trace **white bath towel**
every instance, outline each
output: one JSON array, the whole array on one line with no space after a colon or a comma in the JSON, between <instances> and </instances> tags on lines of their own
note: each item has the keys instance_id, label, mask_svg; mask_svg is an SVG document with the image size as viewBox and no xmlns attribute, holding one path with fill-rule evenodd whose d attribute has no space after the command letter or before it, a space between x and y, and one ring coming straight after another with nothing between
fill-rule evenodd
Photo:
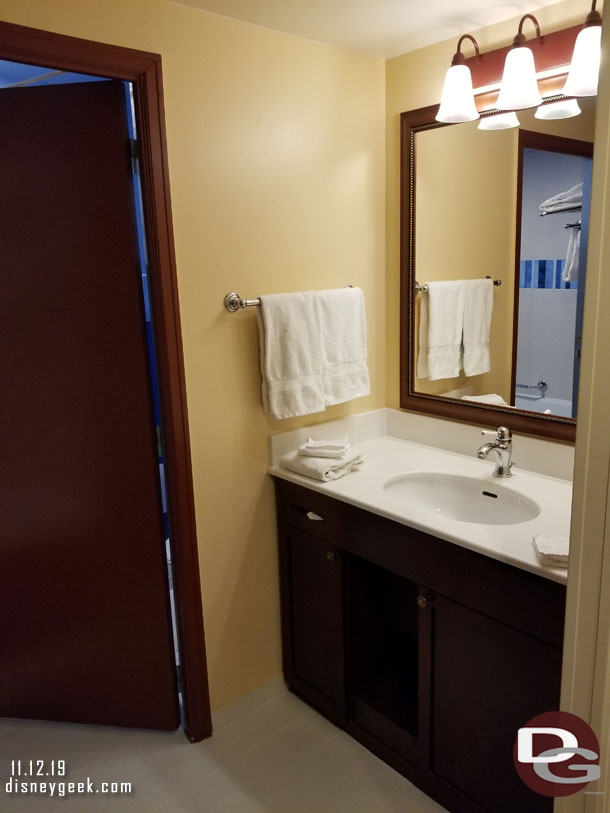
<instances>
[{"instance_id":1,"label":"white bath towel","mask_svg":"<svg viewBox=\"0 0 610 813\"><path fill-rule=\"evenodd\" d=\"M569 538L560 536L533 535L533 542L534 547L542 564L558 567L567 567L569 555Z\"/></svg>"},{"instance_id":2,"label":"white bath towel","mask_svg":"<svg viewBox=\"0 0 610 813\"><path fill-rule=\"evenodd\" d=\"M494 393L489 393L491 394L487 394L476 396L474 395L462 396L461 400L483 403L498 405L508 406L507 402L499 395Z\"/></svg>"},{"instance_id":3,"label":"white bath towel","mask_svg":"<svg viewBox=\"0 0 610 813\"><path fill-rule=\"evenodd\" d=\"M260 296L259 321L263 406L274 418L282 419L325 410L323 378L324 361L320 315L316 292Z\"/></svg>"},{"instance_id":4,"label":"white bath towel","mask_svg":"<svg viewBox=\"0 0 610 813\"><path fill-rule=\"evenodd\" d=\"M428 290L421 302L420 321L420 347L418 363L418 377L426 377L432 380L458 377L461 367L461 347L464 299L464 289L462 281L428 282Z\"/></svg>"},{"instance_id":5,"label":"white bath towel","mask_svg":"<svg viewBox=\"0 0 610 813\"><path fill-rule=\"evenodd\" d=\"M580 247L580 237L581 233L580 228L573 227L570 231L566 260L562 275L562 279L567 282L576 282L578 279Z\"/></svg>"},{"instance_id":6,"label":"white bath towel","mask_svg":"<svg viewBox=\"0 0 610 813\"><path fill-rule=\"evenodd\" d=\"M361 289L356 287L327 290L316 292L322 336L323 370L323 383L324 401L326 405L333 405L370 394L370 383L367 362L367 339L364 295Z\"/></svg>"},{"instance_id":7,"label":"white bath towel","mask_svg":"<svg viewBox=\"0 0 610 813\"><path fill-rule=\"evenodd\" d=\"M552 197L544 201L540 206L541 213L557 212L576 207L582 205L583 184L579 183L571 188Z\"/></svg>"},{"instance_id":8,"label":"white bath towel","mask_svg":"<svg viewBox=\"0 0 610 813\"><path fill-rule=\"evenodd\" d=\"M491 367L490 362L489 337L493 306L493 281L489 279L464 280L463 333L463 368L466 376L475 376L489 371Z\"/></svg>"},{"instance_id":9,"label":"white bath towel","mask_svg":"<svg viewBox=\"0 0 610 813\"><path fill-rule=\"evenodd\" d=\"M294 472L317 480L326 481L336 480L360 466L363 461L362 453L356 448L352 446L341 459L331 459L316 457L309 457L300 455L298 450L289 452L280 459L280 466Z\"/></svg>"},{"instance_id":10,"label":"white bath towel","mask_svg":"<svg viewBox=\"0 0 610 813\"><path fill-rule=\"evenodd\" d=\"M309 437L306 443L302 444L299 449L299 454L303 456L330 458L340 458L344 456L351 446L347 437L341 438L334 440L315 440Z\"/></svg>"}]
</instances>

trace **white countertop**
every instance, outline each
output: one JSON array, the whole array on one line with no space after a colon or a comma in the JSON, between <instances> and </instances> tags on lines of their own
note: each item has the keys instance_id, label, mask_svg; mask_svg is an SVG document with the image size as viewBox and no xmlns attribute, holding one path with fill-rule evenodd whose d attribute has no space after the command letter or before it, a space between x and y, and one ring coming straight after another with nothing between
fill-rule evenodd
<instances>
[{"instance_id":1,"label":"white countertop","mask_svg":"<svg viewBox=\"0 0 610 813\"><path fill-rule=\"evenodd\" d=\"M540 563L532 543L533 534L569 536L572 484L568 481L513 468L513 477L500 480L492 477L493 462L390 437L381 437L356 444L363 454L364 462L360 469L332 482L321 482L273 465L268 471L273 475L430 534L469 549L561 583L567 582L567 569L544 566ZM485 525L455 520L405 506L401 499L384 491L383 485L392 478L414 472L449 474L478 478L492 487L499 484L504 488L521 493L538 504L542 510L534 520L513 525Z\"/></svg>"}]
</instances>

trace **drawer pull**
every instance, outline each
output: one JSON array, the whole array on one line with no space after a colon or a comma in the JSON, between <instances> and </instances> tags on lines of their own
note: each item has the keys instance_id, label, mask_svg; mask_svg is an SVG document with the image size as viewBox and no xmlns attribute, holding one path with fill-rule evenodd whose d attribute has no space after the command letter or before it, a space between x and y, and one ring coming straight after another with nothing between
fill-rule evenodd
<instances>
[{"instance_id":1,"label":"drawer pull","mask_svg":"<svg viewBox=\"0 0 610 813\"><path fill-rule=\"evenodd\" d=\"M309 520L316 521L323 521L323 517L311 511L307 511L306 515Z\"/></svg>"},{"instance_id":2,"label":"drawer pull","mask_svg":"<svg viewBox=\"0 0 610 813\"><path fill-rule=\"evenodd\" d=\"M327 561L332 562L334 562L335 558L335 553L331 551L327 551L326 556Z\"/></svg>"},{"instance_id":3,"label":"drawer pull","mask_svg":"<svg viewBox=\"0 0 610 813\"><path fill-rule=\"evenodd\" d=\"M324 519L323 517L296 504L292 503L290 507L297 512L305 516L310 520L315 521L323 521Z\"/></svg>"},{"instance_id":4,"label":"drawer pull","mask_svg":"<svg viewBox=\"0 0 610 813\"><path fill-rule=\"evenodd\" d=\"M417 603L420 608L425 608L427 605L427 599L423 595L419 595L417 598Z\"/></svg>"}]
</instances>

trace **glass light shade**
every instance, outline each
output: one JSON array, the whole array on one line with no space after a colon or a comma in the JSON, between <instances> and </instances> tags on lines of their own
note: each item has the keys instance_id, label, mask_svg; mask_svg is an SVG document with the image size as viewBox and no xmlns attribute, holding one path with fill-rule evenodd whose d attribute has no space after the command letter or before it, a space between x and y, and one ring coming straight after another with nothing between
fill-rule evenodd
<instances>
[{"instance_id":1,"label":"glass light shade","mask_svg":"<svg viewBox=\"0 0 610 813\"><path fill-rule=\"evenodd\" d=\"M601 25L592 25L585 28L579 33L575 43L574 51L568 76L562 92L566 96L589 97L597 94L601 49Z\"/></svg>"},{"instance_id":2,"label":"glass light shade","mask_svg":"<svg viewBox=\"0 0 610 813\"><path fill-rule=\"evenodd\" d=\"M552 120L568 118L576 116L581 113L580 107L575 99L567 99L556 102L539 106L535 114L535 118L545 120Z\"/></svg>"},{"instance_id":3,"label":"glass light shade","mask_svg":"<svg viewBox=\"0 0 610 813\"><path fill-rule=\"evenodd\" d=\"M466 65L454 65L448 69L445 77L439 110L436 116L437 121L448 123L459 123L473 121L480 118L474 100L472 81L470 70Z\"/></svg>"},{"instance_id":4,"label":"glass light shade","mask_svg":"<svg viewBox=\"0 0 610 813\"><path fill-rule=\"evenodd\" d=\"M538 106L542 101L537 82L533 55L531 50L525 46L512 48L506 56L501 87L496 106L499 110L519 110Z\"/></svg>"},{"instance_id":5,"label":"glass light shade","mask_svg":"<svg viewBox=\"0 0 610 813\"><path fill-rule=\"evenodd\" d=\"M478 125L478 129L485 130L499 130L512 128L521 125L515 112L508 112L482 117Z\"/></svg>"}]
</instances>

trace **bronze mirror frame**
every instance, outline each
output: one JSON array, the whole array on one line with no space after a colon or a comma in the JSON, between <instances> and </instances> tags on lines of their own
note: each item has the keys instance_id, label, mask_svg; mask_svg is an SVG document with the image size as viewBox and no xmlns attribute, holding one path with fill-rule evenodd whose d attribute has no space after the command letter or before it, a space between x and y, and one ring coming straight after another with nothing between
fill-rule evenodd
<instances>
[{"instance_id":1,"label":"bronze mirror frame","mask_svg":"<svg viewBox=\"0 0 610 813\"><path fill-rule=\"evenodd\" d=\"M440 123L435 120L438 104L401 113L400 288L400 408L465 422L493 426L508 423L513 430L521 433L571 442L575 439L576 419L530 412L512 407L504 407L471 402L467 404L456 399L419 392L414 390L415 344L415 251L416 203L415 196L416 150L416 135L427 130L454 125ZM543 37L541 43L528 43L534 52L538 71L558 66L564 66L562 73L539 83L545 103L564 98L557 90L562 86L572 54L574 41L582 26L575 26ZM465 61L471 69L474 88L499 83L508 46ZM498 90L476 96L477 107L483 117L499 111L492 107ZM513 295L512 285L507 285L501 290ZM512 336L514 356L515 335Z\"/></svg>"}]
</instances>

